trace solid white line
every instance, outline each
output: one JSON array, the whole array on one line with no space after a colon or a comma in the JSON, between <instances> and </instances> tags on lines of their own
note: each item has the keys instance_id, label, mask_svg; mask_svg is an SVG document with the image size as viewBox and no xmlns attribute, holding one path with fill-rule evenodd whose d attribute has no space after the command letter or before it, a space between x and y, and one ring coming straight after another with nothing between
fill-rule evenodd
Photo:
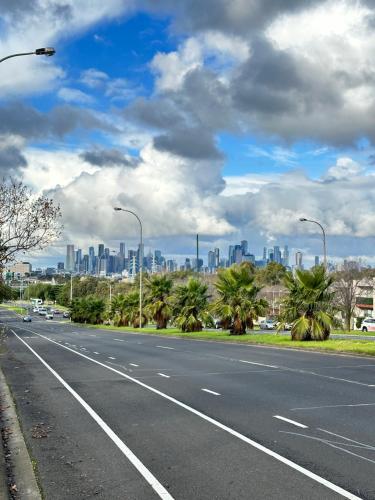
<instances>
[{"instance_id":1,"label":"solid white line","mask_svg":"<svg viewBox=\"0 0 375 500\"><path fill-rule=\"evenodd\" d=\"M146 467L126 445L85 400L52 368L44 359L12 330L14 334L39 360L59 381L83 407L128 459L154 490L162 500L173 500L173 497L169 493L150 471ZM60 345L57 342L56 345Z\"/></svg>"},{"instance_id":2,"label":"solid white line","mask_svg":"<svg viewBox=\"0 0 375 500\"><path fill-rule=\"evenodd\" d=\"M94 354L99 355L101 353L97 352L94 352Z\"/></svg>"},{"instance_id":3,"label":"solid white line","mask_svg":"<svg viewBox=\"0 0 375 500\"><path fill-rule=\"evenodd\" d=\"M173 347L163 346L158 345L155 347L160 348L172 350L174 350L174 349Z\"/></svg>"},{"instance_id":4,"label":"solid white line","mask_svg":"<svg viewBox=\"0 0 375 500\"><path fill-rule=\"evenodd\" d=\"M167 378L170 378L170 376L162 373L158 373L159 376Z\"/></svg>"},{"instance_id":5,"label":"solid white line","mask_svg":"<svg viewBox=\"0 0 375 500\"><path fill-rule=\"evenodd\" d=\"M109 355L108 359L114 360L117 358L114 357L110 357Z\"/></svg>"},{"instance_id":6,"label":"solid white line","mask_svg":"<svg viewBox=\"0 0 375 500\"><path fill-rule=\"evenodd\" d=\"M218 396L222 395L221 394L205 388L202 388L201 390L208 393Z\"/></svg>"},{"instance_id":7,"label":"solid white line","mask_svg":"<svg viewBox=\"0 0 375 500\"><path fill-rule=\"evenodd\" d=\"M239 360L240 362L249 364L262 366L264 367L275 368L279 368L278 366L265 364L261 363L254 362L243 360Z\"/></svg>"},{"instance_id":8,"label":"solid white line","mask_svg":"<svg viewBox=\"0 0 375 500\"><path fill-rule=\"evenodd\" d=\"M129 364L134 367L139 367L139 365L138 364L130 363Z\"/></svg>"},{"instance_id":9,"label":"solid white line","mask_svg":"<svg viewBox=\"0 0 375 500\"><path fill-rule=\"evenodd\" d=\"M82 353L73 350L52 340L50 341L54 344L109 370L167 400L208 422L262 452L306 476L320 484L350 500L360 500L362 499L307 469L253 440L235 430L208 416L196 409L159 390L154 388L135 378L113 367L107 365ZM38 336L46 339L46 337L36 332L31 332Z\"/></svg>"},{"instance_id":10,"label":"solid white line","mask_svg":"<svg viewBox=\"0 0 375 500\"><path fill-rule=\"evenodd\" d=\"M295 421L278 415L274 415L274 418L281 420L282 420L289 423L301 428L307 428L309 427L305 425Z\"/></svg>"}]
</instances>

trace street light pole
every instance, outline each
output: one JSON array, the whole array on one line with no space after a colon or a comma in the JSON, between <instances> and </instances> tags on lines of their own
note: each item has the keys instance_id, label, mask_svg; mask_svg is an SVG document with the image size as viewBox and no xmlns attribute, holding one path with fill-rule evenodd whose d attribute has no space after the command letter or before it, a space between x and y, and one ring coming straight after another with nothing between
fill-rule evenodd
<instances>
[{"instance_id":1,"label":"street light pole","mask_svg":"<svg viewBox=\"0 0 375 500\"><path fill-rule=\"evenodd\" d=\"M72 302L73 294L73 276L71 272L70 277L70 302Z\"/></svg>"},{"instance_id":2,"label":"street light pole","mask_svg":"<svg viewBox=\"0 0 375 500\"><path fill-rule=\"evenodd\" d=\"M326 239L326 234L324 228L321 223L317 222L319 221L312 220L305 218L300 218L299 221L302 222L310 222L315 224L319 226L322 232L323 246L324 266L325 270L327 270L327 258Z\"/></svg>"},{"instance_id":3,"label":"street light pole","mask_svg":"<svg viewBox=\"0 0 375 500\"><path fill-rule=\"evenodd\" d=\"M142 280L143 258L143 232L142 223L138 215L134 212L130 210L119 207L114 207L114 211L121 211L129 213L136 217L139 223L140 229L140 237L139 268L140 281L139 288L139 328L142 329Z\"/></svg>"}]
</instances>

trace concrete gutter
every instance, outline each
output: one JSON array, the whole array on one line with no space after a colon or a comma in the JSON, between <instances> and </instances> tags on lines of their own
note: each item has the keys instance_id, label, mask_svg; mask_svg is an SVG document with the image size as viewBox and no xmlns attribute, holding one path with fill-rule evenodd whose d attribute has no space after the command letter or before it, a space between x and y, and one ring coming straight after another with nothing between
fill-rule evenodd
<instances>
[{"instance_id":1,"label":"concrete gutter","mask_svg":"<svg viewBox=\"0 0 375 500\"><path fill-rule=\"evenodd\" d=\"M7 454L10 453L8 464L1 453L5 450L1 445L0 462L3 458L6 466L1 468L5 473L4 475L0 470L0 498L12 498L24 500L42 500L39 488L37 484L29 454L20 427L13 400L12 398L2 370L0 368L0 392L2 407L2 420L3 430L6 429L7 443ZM11 477L16 489L10 494L10 488L13 484L8 484L8 477ZM6 490L2 496L4 485L5 480Z\"/></svg>"}]
</instances>

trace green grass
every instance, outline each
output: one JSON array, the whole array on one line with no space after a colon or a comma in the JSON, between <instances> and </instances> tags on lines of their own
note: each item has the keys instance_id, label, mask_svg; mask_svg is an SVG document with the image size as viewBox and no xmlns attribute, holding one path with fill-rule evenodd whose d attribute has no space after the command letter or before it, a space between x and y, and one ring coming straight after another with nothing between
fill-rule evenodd
<instances>
[{"instance_id":1,"label":"green grass","mask_svg":"<svg viewBox=\"0 0 375 500\"><path fill-rule=\"evenodd\" d=\"M17 313L22 315L26 313L27 309L26 309L22 307L17 306L13 306L6 304L0 304L0 306L12 311L16 312Z\"/></svg>"},{"instance_id":2,"label":"green grass","mask_svg":"<svg viewBox=\"0 0 375 500\"><path fill-rule=\"evenodd\" d=\"M264 345L291 348L299 348L323 351L361 354L375 356L375 342L362 339L355 340L351 339L336 339L332 338L326 341L312 341L308 342L300 341L291 341L290 336L273 334L257 334L251 333L244 335L236 336L230 335L228 331L208 331L185 333L176 328L171 328L159 330L148 327L142 328L141 332L137 329L129 327L115 327L108 325L85 325L91 328L98 328L111 331L117 331L143 333L191 339L202 340L207 340L238 343Z\"/></svg>"}]
</instances>

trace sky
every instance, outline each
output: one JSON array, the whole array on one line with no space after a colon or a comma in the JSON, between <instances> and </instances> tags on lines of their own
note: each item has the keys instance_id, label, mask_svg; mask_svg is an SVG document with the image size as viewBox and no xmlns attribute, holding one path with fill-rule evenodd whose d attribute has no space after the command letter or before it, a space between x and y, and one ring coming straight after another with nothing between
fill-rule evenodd
<instances>
[{"instance_id":1,"label":"sky","mask_svg":"<svg viewBox=\"0 0 375 500\"><path fill-rule=\"evenodd\" d=\"M86 251L89 244L102 242L115 249L122 240L131 248L138 242L138 222L128 214L113 212L114 205L135 211L143 221L145 246L173 256L194 254L195 234L200 234L202 254L217 246L226 254L228 245L247 238L250 251L260 257L263 247L288 244L292 252L302 251L307 264L323 251L321 237L314 224L298 222L301 216L317 220L326 228L329 260L360 259L374 266L375 202L375 1L369 0L178 0L32 0L1 0L0 27L0 57L45 46L56 47L55 57L32 56L10 59L0 64L0 173L20 178L36 192L53 198L62 208L64 229L61 238L42 252L27 256L37 266L64 260L66 243L72 243Z\"/></svg>"}]
</instances>

